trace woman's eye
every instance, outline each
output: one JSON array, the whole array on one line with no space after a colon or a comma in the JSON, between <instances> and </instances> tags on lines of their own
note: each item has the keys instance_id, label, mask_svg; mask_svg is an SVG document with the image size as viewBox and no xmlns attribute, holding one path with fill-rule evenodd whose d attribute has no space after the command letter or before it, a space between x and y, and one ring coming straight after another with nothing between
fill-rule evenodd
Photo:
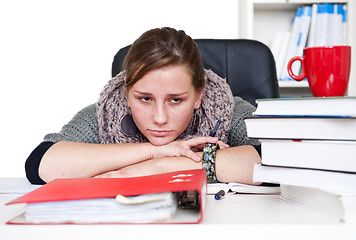
<instances>
[{"instance_id":1,"label":"woman's eye","mask_svg":"<svg viewBox=\"0 0 356 240\"><path fill-rule=\"evenodd\" d=\"M183 100L178 98L174 98L170 100L172 101L171 102L175 104L179 103Z\"/></svg>"},{"instance_id":2,"label":"woman's eye","mask_svg":"<svg viewBox=\"0 0 356 240\"><path fill-rule=\"evenodd\" d=\"M140 100L144 102L148 102L152 99L149 97L141 97Z\"/></svg>"}]
</instances>

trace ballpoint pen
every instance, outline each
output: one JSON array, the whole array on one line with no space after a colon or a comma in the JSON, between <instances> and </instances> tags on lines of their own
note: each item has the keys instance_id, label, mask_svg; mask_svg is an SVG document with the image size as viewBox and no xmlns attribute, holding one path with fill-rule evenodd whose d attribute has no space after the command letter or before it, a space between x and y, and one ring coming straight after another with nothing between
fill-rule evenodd
<instances>
[{"instance_id":1,"label":"ballpoint pen","mask_svg":"<svg viewBox=\"0 0 356 240\"><path fill-rule=\"evenodd\" d=\"M220 125L222 120L220 119L219 119L215 126L210 135L212 137L214 137Z\"/></svg>"},{"instance_id":2,"label":"ballpoint pen","mask_svg":"<svg viewBox=\"0 0 356 240\"><path fill-rule=\"evenodd\" d=\"M221 190L215 194L215 198L216 200L220 200L225 194L225 191L223 190Z\"/></svg>"}]
</instances>

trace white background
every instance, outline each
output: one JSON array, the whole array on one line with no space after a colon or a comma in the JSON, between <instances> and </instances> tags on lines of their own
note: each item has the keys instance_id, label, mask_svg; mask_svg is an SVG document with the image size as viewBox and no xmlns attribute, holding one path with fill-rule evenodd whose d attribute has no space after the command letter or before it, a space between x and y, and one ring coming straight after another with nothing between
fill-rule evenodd
<instances>
[{"instance_id":1,"label":"white background","mask_svg":"<svg viewBox=\"0 0 356 240\"><path fill-rule=\"evenodd\" d=\"M34 148L42 141L45 134L59 131L63 125L69 121L77 111L90 104L96 102L103 87L111 77L111 63L116 52L121 48L131 43L145 31L155 27L168 26L184 30L193 38L239 38L238 7L238 0L152 0L148 1L144 0L57 0L0 0L0 93L1 109L0 124L1 134L0 177L25 177L24 166L25 160Z\"/></svg>"}]
</instances>

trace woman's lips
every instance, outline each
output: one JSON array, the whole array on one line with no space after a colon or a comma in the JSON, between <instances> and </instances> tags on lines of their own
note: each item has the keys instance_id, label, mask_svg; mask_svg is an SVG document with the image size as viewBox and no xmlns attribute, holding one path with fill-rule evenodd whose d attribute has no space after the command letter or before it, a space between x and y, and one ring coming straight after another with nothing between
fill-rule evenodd
<instances>
[{"instance_id":1,"label":"woman's lips","mask_svg":"<svg viewBox=\"0 0 356 240\"><path fill-rule=\"evenodd\" d=\"M172 131L168 130L149 130L150 134L156 137L165 137L171 134Z\"/></svg>"}]
</instances>

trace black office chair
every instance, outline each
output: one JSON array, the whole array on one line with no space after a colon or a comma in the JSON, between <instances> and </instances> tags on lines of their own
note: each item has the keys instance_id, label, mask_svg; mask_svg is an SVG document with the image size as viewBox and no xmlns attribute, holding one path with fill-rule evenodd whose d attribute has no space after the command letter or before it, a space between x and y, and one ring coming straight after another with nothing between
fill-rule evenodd
<instances>
[{"instance_id":1,"label":"black office chair","mask_svg":"<svg viewBox=\"0 0 356 240\"><path fill-rule=\"evenodd\" d=\"M197 39L196 42L202 56L204 67L212 70L221 77L226 78L234 96L238 96L256 106L255 100L261 98L275 98L279 97L279 89L277 80L275 62L272 54L269 48L262 43L254 40L238 39L234 40L206 39ZM121 70L121 66L130 46L120 49L114 58L112 66L112 77L116 76Z\"/></svg>"}]
</instances>

